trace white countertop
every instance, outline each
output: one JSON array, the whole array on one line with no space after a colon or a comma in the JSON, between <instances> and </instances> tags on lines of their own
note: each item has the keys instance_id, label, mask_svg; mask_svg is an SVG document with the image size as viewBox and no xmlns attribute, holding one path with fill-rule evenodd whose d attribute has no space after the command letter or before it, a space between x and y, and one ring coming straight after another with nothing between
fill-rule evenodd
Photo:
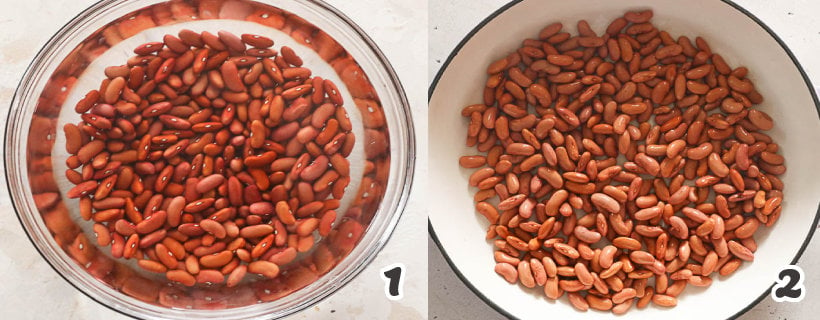
<instances>
[{"instance_id":1,"label":"white countertop","mask_svg":"<svg viewBox=\"0 0 820 320\"><path fill-rule=\"evenodd\" d=\"M426 217L425 204L420 198L426 179L426 121L427 117L425 75L422 66L427 53L427 40L424 22L427 18L427 3L410 0L359 0L355 1L325 0L357 22L379 46L392 63L403 83L408 95L417 127L418 137L416 178L409 203L391 239L373 262L349 284L327 299L287 319L418 319L427 317L427 255L420 245L425 236ZM3 311L2 319L130 319L89 299L60 278L37 253L23 231L13 211L5 182L0 180L0 285L0 307ZM5 120L13 93L24 71L36 53L56 31L81 11L96 1L90 0L61 1L35 0L16 1L4 0L0 16L0 94L0 116L4 133ZM385 297L379 269L394 263L403 263L407 268L403 300L391 301Z\"/></svg>"},{"instance_id":2,"label":"white countertop","mask_svg":"<svg viewBox=\"0 0 820 320\"><path fill-rule=\"evenodd\" d=\"M806 71L816 88L820 83L820 57L817 53L820 46L820 25L816 19L816 13L820 11L820 2L805 0L764 1L760 0L737 0L736 3L742 6L755 15L777 33L793 52ZM467 33L486 17L509 1L503 0L487 0L481 1L459 0L431 1L428 28L429 39L428 82L433 79L451 52ZM432 240L428 238L430 290L429 295L429 319L504 319L504 317L486 304L480 299L457 278ZM820 305L812 302L820 299L820 274L812 270L820 265L820 247L815 238L803 254L798 264L806 273L805 285L807 294L802 303L776 303L769 296L740 318L742 319L804 319L815 318L820 311Z\"/></svg>"}]
</instances>

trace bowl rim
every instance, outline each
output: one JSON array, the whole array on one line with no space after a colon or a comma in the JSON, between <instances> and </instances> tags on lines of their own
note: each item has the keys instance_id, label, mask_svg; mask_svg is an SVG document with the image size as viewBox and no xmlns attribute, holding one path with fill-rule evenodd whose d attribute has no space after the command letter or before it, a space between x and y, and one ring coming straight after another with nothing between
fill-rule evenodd
<instances>
[{"instance_id":1,"label":"bowl rim","mask_svg":"<svg viewBox=\"0 0 820 320\"><path fill-rule=\"evenodd\" d=\"M386 90L395 89L395 98L398 103L396 113L405 119L403 128L394 128L393 135L406 138L401 143L406 150L405 166L396 168L399 177L404 179L397 181L392 209L380 206L377 212L390 209L392 216L385 223L383 233L374 239L373 247L369 249L370 253L363 256L361 262L346 274L339 274L336 282L326 290L312 297L308 297L304 302L294 307L283 309L276 318L291 316L319 303L336 293L355 279L373 262L392 236L406 208L413 189L417 152L415 127L411 108L406 91L397 72L384 53L376 43L356 22L334 6L322 0L301 0L305 3L324 10L343 24L355 35L370 52L377 63L377 68L385 72L385 78L392 87ZM122 3L126 0L98 0L70 18L53 34L45 41L35 54L21 76L14 91L6 118L4 142L18 136L12 132L20 125L11 120L22 116L16 107L19 103L24 90L21 85L35 77L33 73L42 67L42 60L54 47L61 34L71 30L99 10ZM17 201L21 201L12 190L13 183L9 177L13 173L11 168L19 169L16 165L10 166L15 161L8 151L9 147L8 143L3 143L5 182L14 212L25 234L37 252L55 273L75 289L98 304L125 316L136 319L140 319L137 315L126 312L91 295L60 271L44 253L28 230ZM265 0L246 0L256 2L275 7Z\"/></svg>"},{"instance_id":2,"label":"bowl rim","mask_svg":"<svg viewBox=\"0 0 820 320\"><path fill-rule=\"evenodd\" d=\"M743 14L762 28L768 35L772 37L785 52L798 71L808 89L814 104L818 117L820 117L820 100L810 79L790 48L785 43L768 25L746 9L730 0L719 0ZM460 40L440 67L430 85L428 91L428 104L432 98L438 83L452 61L469 41L490 22L514 6L526 0L511 0L484 18ZM516 317L487 297L468 279L464 275L451 259L436 234L432 221L428 218L428 233L449 266L459 279L478 297L487 305L504 316L511 319L517 319ZM795 265L802 255L813 237L820 220L820 205L818 205L810 230L790 264ZM769 295L774 283L771 284L762 294L745 307L732 315L729 319L736 319L753 308Z\"/></svg>"}]
</instances>

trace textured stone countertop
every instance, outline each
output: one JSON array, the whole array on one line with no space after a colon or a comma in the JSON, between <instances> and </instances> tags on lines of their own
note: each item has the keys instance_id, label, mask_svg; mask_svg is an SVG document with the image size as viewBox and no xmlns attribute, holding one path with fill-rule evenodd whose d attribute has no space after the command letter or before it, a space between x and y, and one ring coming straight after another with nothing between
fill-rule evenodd
<instances>
[{"instance_id":1,"label":"textured stone countertop","mask_svg":"<svg viewBox=\"0 0 820 320\"><path fill-rule=\"evenodd\" d=\"M380 47L391 62L403 82L413 109L418 135L417 179L407 208L390 240L374 261L360 274L331 297L287 319L418 319L427 317L427 255L420 243L424 241L426 220L424 202L419 200L426 178L426 125L426 75L420 65L424 65L427 52L426 31L422 22L427 20L427 3L410 0L361 0L355 1L327 0L359 24ZM0 184L0 293L0 306L4 319L130 319L89 299L58 276L35 250L20 226L11 205L6 184L3 180ZM10 102L15 89L26 68L36 53L55 32L77 14L96 1L90 0L65 1L59 2L40 0L13 1L6 0L0 13L0 89L0 117L4 129ZM399 262L406 265L405 297L399 301L390 301L385 296L379 270L388 265Z\"/></svg>"},{"instance_id":2,"label":"textured stone countertop","mask_svg":"<svg viewBox=\"0 0 820 320\"><path fill-rule=\"evenodd\" d=\"M815 18L820 9L820 2L803 0L766 1L758 0L738 0L734 1L754 14L778 34L792 51L803 66L816 88L820 83L820 56L816 52L820 46L820 25ZM486 17L509 1L502 0L472 1L468 0L430 1L428 32L429 36L428 81L432 80L451 52L467 33ZM486 304L459 280L444 259L440 251L432 240L428 238L430 288L429 293L430 309L429 313L430 319L504 319L504 317ZM801 257L798 264L808 274L804 282L808 292L802 303L777 303L768 297L740 318L742 319L805 319L814 318L820 311L820 304L811 303L820 299L820 274L812 270L820 265L820 247L816 236Z\"/></svg>"}]
</instances>

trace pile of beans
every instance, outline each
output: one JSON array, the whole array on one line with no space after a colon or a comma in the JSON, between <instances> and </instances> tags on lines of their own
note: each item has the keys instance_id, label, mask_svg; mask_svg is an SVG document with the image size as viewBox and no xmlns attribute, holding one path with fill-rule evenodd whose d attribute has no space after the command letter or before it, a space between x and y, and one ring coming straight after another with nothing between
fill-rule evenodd
<instances>
[{"instance_id":1,"label":"pile of beans","mask_svg":"<svg viewBox=\"0 0 820 320\"><path fill-rule=\"evenodd\" d=\"M249 273L268 278L278 277L280 266L296 260L299 253L310 251L319 237L329 236L337 215L335 211L350 180L348 158L355 140L342 97L332 81L313 75L296 53L286 45L275 51L273 41L260 35L182 31L177 35L165 35L162 42L149 42L137 47L126 65L108 67L99 89L90 91L74 108L82 117L80 124L65 124L67 179L76 185L65 196L79 199L79 211L84 220L92 220L98 246L110 246L113 258L134 258L142 269L165 274L168 279L185 285L225 283L229 287L237 285Z\"/></svg>"},{"instance_id":2,"label":"pile of beans","mask_svg":"<svg viewBox=\"0 0 820 320\"><path fill-rule=\"evenodd\" d=\"M640 309L651 303L665 307L676 306L678 297L687 286L709 286L716 275L729 276L745 261L753 261L757 245L753 237L760 226L772 226L781 214L784 162L773 139L763 132L774 127L770 116L752 107L764 101L742 66L733 69L698 36L693 44L685 35L676 39L651 24L652 11L628 12L613 21L600 36L583 19L577 23L578 36L563 31L561 22L546 26L535 39L525 39L519 49L489 65L483 103L464 107L461 114L469 119L467 146L476 146L480 154L460 157L460 166L475 169L468 183L479 190L475 193L476 209L490 224L486 239L494 239L495 271L511 283L519 282L526 288L543 287L544 294L552 300L565 295L577 310L609 310L620 315L635 305Z\"/></svg>"}]
</instances>

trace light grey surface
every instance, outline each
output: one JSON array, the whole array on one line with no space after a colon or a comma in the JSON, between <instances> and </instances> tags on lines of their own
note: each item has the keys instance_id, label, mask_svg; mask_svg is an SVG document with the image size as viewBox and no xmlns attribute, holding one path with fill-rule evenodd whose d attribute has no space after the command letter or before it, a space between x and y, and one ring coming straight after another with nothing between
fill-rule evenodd
<instances>
[{"instance_id":1,"label":"light grey surface","mask_svg":"<svg viewBox=\"0 0 820 320\"><path fill-rule=\"evenodd\" d=\"M816 86L820 81L820 57L816 53L820 43L820 24L815 19L815 14L820 11L820 3L812 1L754 1L747 0L736 2L755 15L777 33L794 53ZM429 30L429 51L428 75L431 82L451 52L464 36L482 20L508 2L500 0L473 1L465 0L453 0L449 1L430 1ZM430 319L504 319L505 317L493 309L476 296L455 274L447 263L432 239L428 239L429 263L429 309ZM797 265L803 268L807 276L805 283L807 294L802 303L776 303L768 297L740 318L743 319L796 319L813 318L820 310L820 306L813 302L820 298L820 294L814 292L820 285L820 276L811 269L820 266L820 249L815 244L817 240L811 242Z\"/></svg>"},{"instance_id":2,"label":"light grey surface","mask_svg":"<svg viewBox=\"0 0 820 320\"><path fill-rule=\"evenodd\" d=\"M427 53L427 40L424 23L427 19L427 3L410 0L360 0L354 1L326 0L358 23L379 46L392 63L403 83L411 104L417 128L417 160L416 181L407 207L390 241L374 261L354 280L329 298L288 319L418 319L427 317L427 252L419 243L423 241L426 218L425 203L421 198L426 180L426 118L426 93L424 69L417 66L425 64ZM5 181L0 181L0 278L0 307L3 311L2 319L130 319L100 305L83 295L58 276L37 253L22 230L11 205ZM89 0L67 1L29 0L23 1L1 0L4 8L0 12L0 90L0 117L3 129L13 93L24 71L36 53L55 32L72 18L95 1ZM404 263L407 268L404 299L390 302L385 296L379 269L394 263Z\"/></svg>"}]
</instances>

